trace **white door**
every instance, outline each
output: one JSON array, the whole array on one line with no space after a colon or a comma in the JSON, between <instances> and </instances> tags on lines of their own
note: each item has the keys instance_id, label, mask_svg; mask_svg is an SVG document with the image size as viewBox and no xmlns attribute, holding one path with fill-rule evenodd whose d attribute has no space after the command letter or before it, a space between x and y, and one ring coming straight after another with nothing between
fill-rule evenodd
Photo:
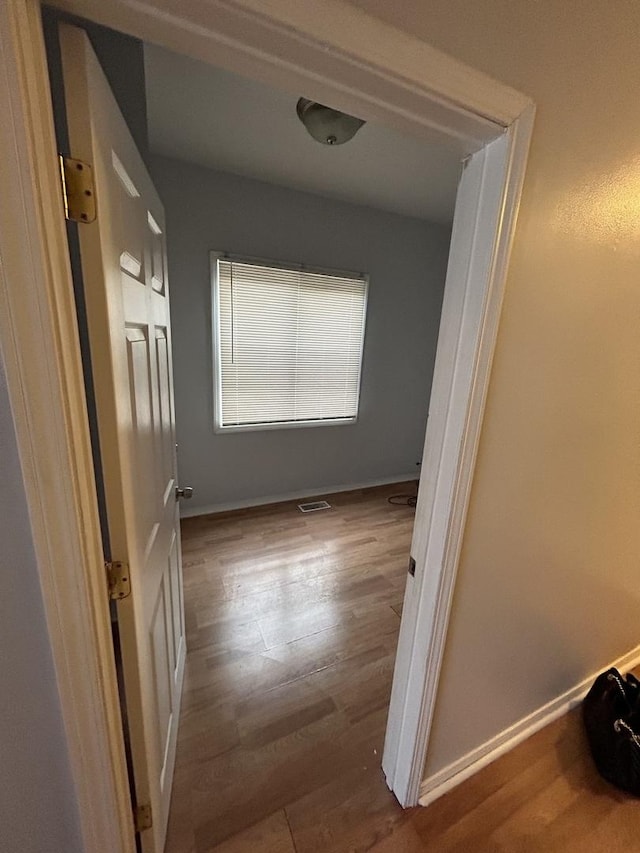
<instances>
[{"instance_id":1,"label":"white door","mask_svg":"<svg viewBox=\"0 0 640 853\"><path fill-rule=\"evenodd\" d=\"M129 564L131 595L117 603L137 804L151 804L153 827L141 833L143 853L161 853L164 845L171 790L185 653L184 623L176 471L170 324L163 208L84 31L66 24L60 30L67 114L72 156L93 166L97 216L95 222L78 226L87 310L112 558Z\"/></svg>"}]
</instances>

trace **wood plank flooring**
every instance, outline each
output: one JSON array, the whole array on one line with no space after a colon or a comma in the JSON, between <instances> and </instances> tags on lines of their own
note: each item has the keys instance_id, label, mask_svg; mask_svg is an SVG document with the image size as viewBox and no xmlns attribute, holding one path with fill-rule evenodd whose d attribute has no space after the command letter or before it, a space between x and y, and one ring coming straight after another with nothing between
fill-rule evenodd
<instances>
[{"instance_id":1,"label":"wood plank flooring","mask_svg":"<svg viewBox=\"0 0 640 853\"><path fill-rule=\"evenodd\" d=\"M403 811L385 786L380 764L414 510L386 502L391 493L414 490L410 484L330 496L331 510L303 515L290 503L183 521L183 544L188 653L173 796L166 853L410 853L427 850L441 853L563 851L587 853L640 850L640 802L620 794L599 779L592 767L575 713L556 722L427 808Z\"/></svg>"}]
</instances>

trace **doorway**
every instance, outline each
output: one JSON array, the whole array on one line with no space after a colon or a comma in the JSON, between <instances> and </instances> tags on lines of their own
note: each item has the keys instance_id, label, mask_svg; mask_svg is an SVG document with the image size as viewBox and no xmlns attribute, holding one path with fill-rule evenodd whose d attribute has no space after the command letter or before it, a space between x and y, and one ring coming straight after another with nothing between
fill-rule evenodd
<instances>
[{"instance_id":1,"label":"doorway","mask_svg":"<svg viewBox=\"0 0 640 853\"><path fill-rule=\"evenodd\" d=\"M490 145L470 161L463 178L460 197L464 202L465 186L471 200L467 219L461 215L454 233L464 246L471 232L475 239L469 242L469 255L461 251L458 264L450 265L445 306L458 320L442 327L436 371L436 390L445 404L442 409L432 407L429 430L432 441L429 460L440 473L419 505L418 515L438 523L422 525L416 533L412 550L418 567L415 581L410 580L409 613L404 616L387 744L386 776L404 804L416 799L411 789L417 787L424 752L418 732L422 731L425 744L429 717L428 678L432 679L431 689L435 691L439 654L437 639L444 641L447 605L455 571L457 541L449 521L454 513L454 528L463 526L466 492L473 468L474 440L467 441L479 425L495 327L487 331L487 318L496 323L501 291L491 286L503 276L526 147L522 148L524 123L520 125L520 149L516 129L501 137L501 144ZM440 547L452 567L445 584L439 568L436 596L426 597L425 565L442 565L436 548ZM497 171L498 179L493 195L487 193L489 176ZM528 105L521 100L510 104L516 116ZM459 340L472 341L471 352L460 353ZM484 283L473 299L472 283L480 281ZM434 600L437 604L434 621L427 610ZM457 485L453 492L444 481L445 475ZM67 714L78 713L72 702L66 705ZM425 667L425 650L433 652L429 665ZM489 240L479 230L488 224ZM54 524L57 516L54 512L45 524ZM262 44L269 42L266 33L261 33ZM426 679L421 677L420 668L428 670ZM478 245L485 247L485 254L476 252ZM520 160L514 162L514 151L519 153ZM437 525L447 528L445 537ZM460 435L466 436L467 442L460 442Z\"/></svg>"},{"instance_id":2,"label":"doorway","mask_svg":"<svg viewBox=\"0 0 640 853\"><path fill-rule=\"evenodd\" d=\"M87 30L50 20L50 68L60 43L70 142L61 141L61 150L92 166L98 203L97 222L70 227L81 253L80 295L87 312L78 318L87 338L85 361L95 395L96 454L106 458L101 467L110 551L129 565L132 593L115 604L122 641L122 670L131 742L133 786L138 804L150 803L157 848L168 825L167 851L214 845L273 815L293 820L294 804L366 766L370 771L354 789L361 798L376 794L394 816L399 809L385 786L380 764L404 590L459 168L458 155L367 123L345 149L319 145L299 122L291 96L92 25ZM184 691L180 690L184 654L175 514L172 417L161 413L175 395L179 481L195 488L183 526L187 661ZM151 144L140 143L164 212L124 131L125 120L135 129L146 99ZM108 81L130 64L118 117ZM326 509L304 514L297 505L322 490ZM173 351L174 384L162 390L162 358ZM233 496L257 509L230 516L221 514ZM208 265L211 247L218 244L243 254L212 253L213 300ZM225 778L224 790L203 789L202 777ZM135 90L144 58L147 89ZM172 299L171 324L165 319L167 287ZM176 769L170 818L169 804L174 756ZM113 401L108 373L121 391ZM176 612L169 625L157 614ZM255 259L257 251L278 260ZM152 570L157 560L170 571Z\"/></svg>"},{"instance_id":3,"label":"doorway","mask_svg":"<svg viewBox=\"0 0 640 853\"><path fill-rule=\"evenodd\" d=\"M194 487L194 496L182 509L188 659L167 850L217 844L261 821L294 821L292 807L307 794L310 801L357 770L352 796L374 795L397 813L379 770L411 540L414 510L387 502L397 492L415 496L422 453L455 196L461 165L458 155L367 122L343 147L323 146L309 136L295 113L296 96L145 43L150 168L167 215L180 480ZM317 321L325 303L313 298L329 268L327 287L339 286L354 303L368 289L358 412L356 423L273 423L279 418L296 417L283 384L285 370L298 411L313 413L321 379L314 353L323 352L334 325L344 338L332 292L332 317ZM288 318L303 300L305 339L296 334L296 356L289 352ZM307 353L311 387L288 366L301 351ZM324 498L331 507L306 515L296 505L313 497ZM202 776L225 779L224 791L203 790ZM256 342L266 325L280 342L274 358L271 340ZM213 302L226 310L213 312L207 258L212 248ZM242 382L252 386L250 400L244 399ZM193 797L208 805L195 812ZM220 395L230 396L227 412Z\"/></svg>"}]
</instances>

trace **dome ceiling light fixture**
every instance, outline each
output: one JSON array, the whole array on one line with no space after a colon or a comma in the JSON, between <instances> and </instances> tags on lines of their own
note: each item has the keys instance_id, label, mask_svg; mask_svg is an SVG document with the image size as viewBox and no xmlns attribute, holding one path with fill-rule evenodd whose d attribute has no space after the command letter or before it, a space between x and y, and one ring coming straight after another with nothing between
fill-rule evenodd
<instances>
[{"instance_id":1,"label":"dome ceiling light fixture","mask_svg":"<svg viewBox=\"0 0 640 853\"><path fill-rule=\"evenodd\" d=\"M320 143L331 146L344 144L353 138L357 131L364 125L365 121L350 115L302 97L297 102L296 110L299 118L311 136Z\"/></svg>"}]
</instances>

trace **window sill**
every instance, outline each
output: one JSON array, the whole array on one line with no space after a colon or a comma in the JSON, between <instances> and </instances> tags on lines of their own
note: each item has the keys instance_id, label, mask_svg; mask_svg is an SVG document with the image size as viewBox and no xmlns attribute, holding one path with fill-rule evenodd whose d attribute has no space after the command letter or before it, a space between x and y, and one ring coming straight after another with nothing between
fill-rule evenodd
<instances>
[{"instance_id":1,"label":"window sill","mask_svg":"<svg viewBox=\"0 0 640 853\"><path fill-rule=\"evenodd\" d=\"M352 418L324 419L311 421L291 422L283 422L260 424L252 424L223 426L216 424L213 431L217 434L245 432L251 432L271 430L283 430L303 428L332 426L349 425L354 425L357 421L357 416Z\"/></svg>"}]
</instances>

